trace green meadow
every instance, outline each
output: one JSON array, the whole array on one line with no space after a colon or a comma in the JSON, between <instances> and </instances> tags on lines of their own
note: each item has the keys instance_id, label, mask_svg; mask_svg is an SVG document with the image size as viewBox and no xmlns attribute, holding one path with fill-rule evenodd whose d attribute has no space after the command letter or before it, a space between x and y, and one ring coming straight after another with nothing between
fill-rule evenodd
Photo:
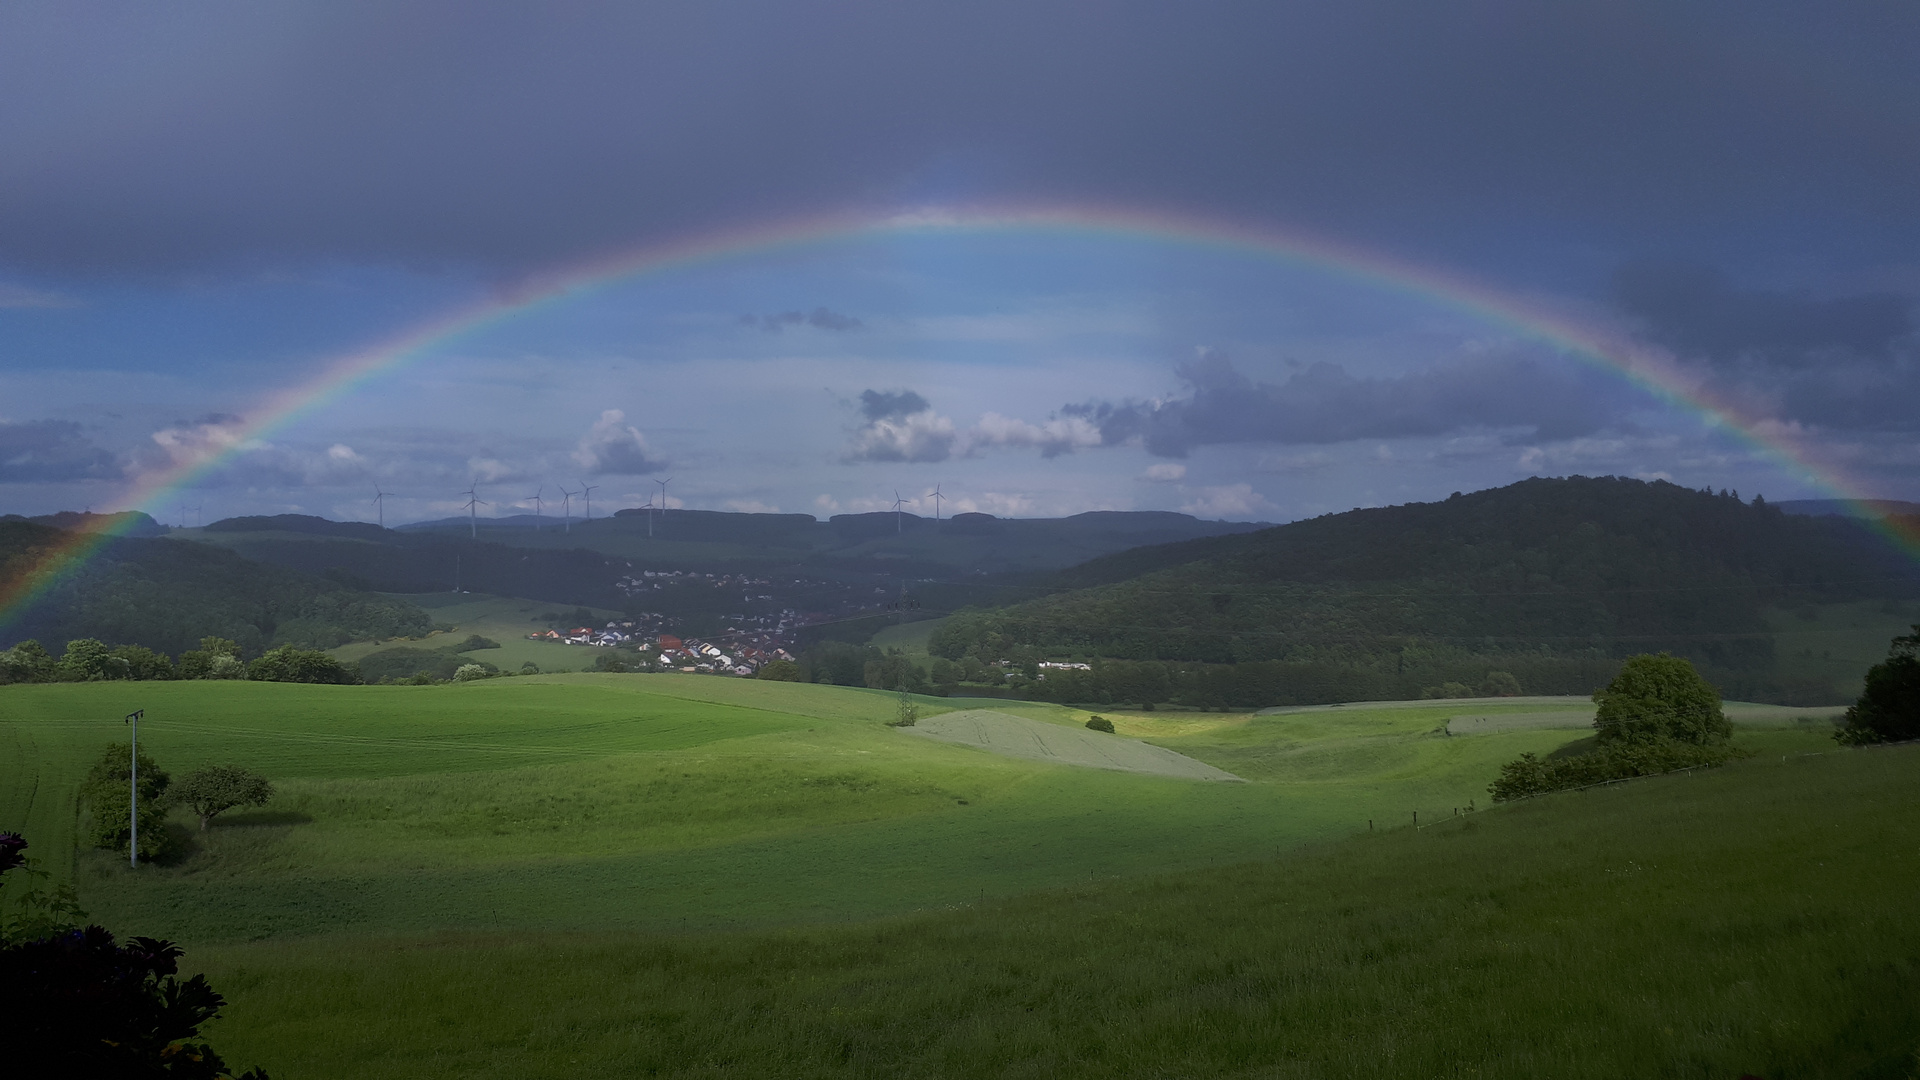
<instances>
[{"instance_id":1,"label":"green meadow","mask_svg":"<svg viewBox=\"0 0 1920 1080\"><path fill-rule=\"evenodd\" d=\"M515 673L530 661L545 672L568 672L590 669L600 654L595 649L549 641L528 641L526 634L555 627L565 630L574 625L570 620L557 624L537 618L544 613L556 613L571 616L578 606L482 594L450 593L408 594L406 600L428 611L436 623L454 626L454 630L431 633L424 638L352 643L330 650L333 656L351 665L370 653L397 646L431 649L453 647L475 634L498 642L501 648L472 651L471 657ZM604 609L591 609L599 623L624 617L620 612Z\"/></svg>"},{"instance_id":2,"label":"green meadow","mask_svg":"<svg viewBox=\"0 0 1920 1080\"><path fill-rule=\"evenodd\" d=\"M986 1075L1526 1076L1909 1075L1920 1033L1887 1010L1888 994L1920 991L1920 935L1901 917L1920 878L1914 749L1838 752L1825 711L1731 705L1738 741L1755 755L1726 768L1489 808L1485 790L1502 761L1583 739L1592 705L1565 697L1386 703L1233 714L1104 710L1120 739L1140 739L1209 764L1246 782L1202 782L1009 757L892 729L899 696L861 689L673 675L570 674L421 687L318 686L236 682L0 686L0 828L19 829L105 926L180 940L232 1003L212 1033L230 1060L263 1063L277 1076ZM133 708L145 709L140 744L175 774L212 762L244 764L274 778L276 799L197 834L176 811L181 855L134 871L109 853L73 850L79 780ZM1089 712L1035 703L919 698L922 715L976 707L1081 729ZM1820 1071L1848 1041L1876 1048L1848 1072Z\"/></svg>"}]
</instances>

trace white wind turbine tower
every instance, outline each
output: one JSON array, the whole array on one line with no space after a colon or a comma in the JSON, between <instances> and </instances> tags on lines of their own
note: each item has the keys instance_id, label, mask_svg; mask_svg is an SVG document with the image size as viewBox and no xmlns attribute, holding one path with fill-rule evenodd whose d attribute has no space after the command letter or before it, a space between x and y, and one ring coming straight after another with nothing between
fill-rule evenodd
<instances>
[{"instance_id":1,"label":"white wind turbine tower","mask_svg":"<svg viewBox=\"0 0 1920 1080\"><path fill-rule=\"evenodd\" d=\"M380 527L384 529L384 499L392 493L386 493L376 483L376 495L371 501L376 507Z\"/></svg>"},{"instance_id":2,"label":"white wind turbine tower","mask_svg":"<svg viewBox=\"0 0 1920 1080\"><path fill-rule=\"evenodd\" d=\"M582 493L585 504L585 516L587 521L591 521L591 492L596 486L587 484L583 480L582 485Z\"/></svg>"},{"instance_id":3,"label":"white wind turbine tower","mask_svg":"<svg viewBox=\"0 0 1920 1080\"><path fill-rule=\"evenodd\" d=\"M661 490L660 497L661 501L660 512L664 520L664 515L668 508L667 489L667 485L671 482L672 478L654 481L661 486Z\"/></svg>"},{"instance_id":4,"label":"white wind turbine tower","mask_svg":"<svg viewBox=\"0 0 1920 1080\"><path fill-rule=\"evenodd\" d=\"M195 515L196 527L201 527L203 523L202 513L203 505L196 505L193 509Z\"/></svg>"},{"instance_id":5,"label":"white wind turbine tower","mask_svg":"<svg viewBox=\"0 0 1920 1080\"><path fill-rule=\"evenodd\" d=\"M649 530L648 534L649 538L653 538L653 518L655 506L651 495L648 502L642 508L647 512L648 526Z\"/></svg>"},{"instance_id":6,"label":"white wind turbine tower","mask_svg":"<svg viewBox=\"0 0 1920 1080\"><path fill-rule=\"evenodd\" d=\"M477 477L468 490L462 493L470 495L469 501L465 506L470 512L470 538L477 538L477 505L491 505L477 498Z\"/></svg>"},{"instance_id":7,"label":"white wind turbine tower","mask_svg":"<svg viewBox=\"0 0 1920 1080\"><path fill-rule=\"evenodd\" d=\"M536 532L540 531L540 519L542 515L542 498L544 490L544 485L542 484L533 496L527 497L530 501L534 502L536 510Z\"/></svg>"},{"instance_id":8,"label":"white wind turbine tower","mask_svg":"<svg viewBox=\"0 0 1920 1080\"><path fill-rule=\"evenodd\" d=\"M571 498L577 493L569 491L562 486L561 489L563 496L563 511L565 523L562 530L570 534L570 525L571 521L570 510L570 506Z\"/></svg>"},{"instance_id":9,"label":"white wind turbine tower","mask_svg":"<svg viewBox=\"0 0 1920 1080\"><path fill-rule=\"evenodd\" d=\"M900 496L896 488L894 492L896 497L892 505L892 508L896 514L896 534L903 533L903 500Z\"/></svg>"},{"instance_id":10,"label":"white wind turbine tower","mask_svg":"<svg viewBox=\"0 0 1920 1080\"><path fill-rule=\"evenodd\" d=\"M925 497L934 499L936 503L936 522L940 522L941 506L941 502L944 498L937 483L935 490Z\"/></svg>"}]
</instances>

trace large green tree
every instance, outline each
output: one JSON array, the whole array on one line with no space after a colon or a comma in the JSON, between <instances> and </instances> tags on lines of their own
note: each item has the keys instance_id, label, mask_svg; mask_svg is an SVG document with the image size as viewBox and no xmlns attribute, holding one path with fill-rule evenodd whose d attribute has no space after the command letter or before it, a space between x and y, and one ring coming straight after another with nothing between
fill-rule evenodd
<instances>
[{"instance_id":1,"label":"large green tree","mask_svg":"<svg viewBox=\"0 0 1920 1080\"><path fill-rule=\"evenodd\" d=\"M1920 739L1920 624L1915 624L1914 633L1893 638L1887 659L1868 670L1863 693L1846 714L1845 724L1835 735L1844 744Z\"/></svg>"},{"instance_id":2,"label":"large green tree","mask_svg":"<svg viewBox=\"0 0 1920 1080\"><path fill-rule=\"evenodd\" d=\"M1719 692L1699 674L1690 661L1662 653L1631 656L1608 686L1592 695L1598 707L1594 723L1601 746L1649 745L1667 740L1697 745L1725 744L1732 732L1723 712Z\"/></svg>"},{"instance_id":3,"label":"large green tree","mask_svg":"<svg viewBox=\"0 0 1920 1080\"><path fill-rule=\"evenodd\" d=\"M195 770L171 785L169 794L172 801L187 806L199 817L201 830L206 832L214 816L236 807L265 805L273 796L272 784L267 778L242 767L229 765L214 765Z\"/></svg>"}]
</instances>

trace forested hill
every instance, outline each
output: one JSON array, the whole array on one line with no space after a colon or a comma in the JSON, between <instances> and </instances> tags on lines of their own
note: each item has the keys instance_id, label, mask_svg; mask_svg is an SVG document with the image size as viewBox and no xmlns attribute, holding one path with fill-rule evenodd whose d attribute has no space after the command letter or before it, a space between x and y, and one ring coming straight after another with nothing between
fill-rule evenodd
<instances>
[{"instance_id":1,"label":"forested hill","mask_svg":"<svg viewBox=\"0 0 1920 1080\"><path fill-rule=\"evenodd\" d=\"M352 640L425 634L432 626L428 614L415 605L284 568L255 563L218 547L159 538L124 538L107 541L98 554L29 608L21 620L5 629L0 648L34 637L56 651L69 639L91 637L113 644L138 644L172 654L196 647L204 635L233 639L249 657L276 643L323 649ZM0 521L0 581L9 582L26 573L66 538L58 529L16 518Z\"/></svg>"},{"instance_id":2,"label":"forested hill","mask_svg":"<svg viewBox=\"0 0 1920 1080\"><path fill-rule=\"evenodd\" d=\"M1454 657L1463 669L1535 669L1533 692L1582 690L1541 681L1588 679L1583 662L1663 649L1692 657L1727 680L1765 693L1775 657L1765 609L1818 602L1920 596L1920 567L1854 520L1787 515L1760 502L1627 478L1536 479L1438 502L1347 512L1252 533L1143 548L1096 559L1057 576L1065 591L1009 608L956 615L937 633L932 646L946 656L1023 646L1124 658L1216 662L1280 661L1338 666L1423 679L1439 658Z\"/></svg>"}]
</instances>

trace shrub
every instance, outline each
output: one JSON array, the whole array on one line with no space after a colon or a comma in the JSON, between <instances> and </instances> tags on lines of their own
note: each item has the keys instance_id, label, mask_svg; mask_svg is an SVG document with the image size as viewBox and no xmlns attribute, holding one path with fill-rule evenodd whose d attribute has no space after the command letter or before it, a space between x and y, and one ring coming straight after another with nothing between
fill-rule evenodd
<instances>
[{"instance_id":1,"label":"shrub","mask_svg":"<svg viewBox=\"0 0 1920 1080\"><path fill-rule=\"evenodd\" d=\"M129 772L129 744L111 743L90 770L81 789L90 811L84 838L95 847L126 850L131 832L131 778ZM150 756L143 752L138 755L139 793L139 854L142 859L157 859L171 851L165 825L170 775L159 768Z\"/></svg>"},{"instance_id":2,"label":"shrub","mask_svg":"<svg viewBox=\"0 0 1920 1080\"><path fill-rule=\"evenodd\" d=\"M1108 733L1114 733L1115 729L1111 721L1099 715L1093 715L1087 720L1085 725L1088 729Z\"/></svg>"},{"instance_id":3,"label":"shrub","mask_svg":"<svg viewBox=\"0 0 1920 1080\"><path fill-rule=\"evenodd\" d=\"M297 649L290 645L283 645L265 653L247 666L247 678L257 681L268 681L325 684L346 684L360 682L359 678L336 659L323 652Z\"/></svg>"},{"instance_id":4,"label":"shrub","mask_svg":"<svg viewBox=\"0 0 1920 1080\"><path fill-rule=\"evenodd\" d=\"M1887 659L1869 669L1862 695L1846 712L1844 725L1834 735L1844 746L1920 738L1920 624L1915 624L1914 633L1893 639Z\"/></svg>"},{"instance_id":5,"label":"shrub","mask_svg":"<svg viewBox=\"0 0 1920 1080\"><path fill-rule=\"evenodd\" d=\"M1655 743L1611 745L1584 755L1542 760L1530 753L1502 766L1499 778L1488 789L1496 802L1641 776L1656 775L1682 769L1721 764L1744 754L1728 745L1700 745L1667 740Z\"/></svg>"},{"instance_id":6,"label":"shrub","mask_svg":"<svg viewBox=\"0 0 1920 1080\"><path fill-rule=\"evenodd\" d=\"M228 655L218 655L211 658L206 666L204 678L215 680L239 680L247 678L247 666L236 657Z\"/></svg>"},{"instance_id":7,"label":"shrub","mask_svg":"<svg viewBox=\"0 0 1920 1080\"><path fill-rule=\"evenodd\" d=\"M490 639L477 634L472 634L458 645L453 647L453 651L462 652L490 649L497 649L502 647L499 642Z\"/></svg>"},{"instance_id":8,"label":"shrub","mask_svg":"<svg viewBox=\"0 0 1920 1080\"><path fill-rule=\"evenodd\" d=\"M802 681L802 670L796 662L787 660L773 660L760 667L756 677L762 680L797 682Z\"/></svg>"},{"instance_id":9,"label":"shrub","mask_svg":"<svg viewBox=\"0 0 1920 1080\"><path fill-rule=\"evenodd\" d=\"M1509 671L1489 671L1481 689L1482 696L1518 696L1523 693L1519 680Z\"/></svg>"},{"instance_id":10,"label":"shrub","mask_svg":"<svg viewBox=\"0 0 1920 1080\"><path fill-rule=\"evenodd\" d=\"M454 681L465 682L487 678L489 674L486 668L476 664L466 664L458 667L454 673Z\"/></svg>"},{"instance_id":11,"label":"shrub","mask_svg":"<svg viewBox=\"0 0 1920 1080\"><path fill-rule=\"evenodd\" d=\"M240 646L231 639L210 636L201 638L198 649L184 651L180 654L177 672L178 677L183 679L228 678L245 678L244 667L236 667L240 653ZM215 663L222 657L234 660L235 664L221 666L221 672L232 672L238 670L238 674L214 672Z\"/></svg>"}]
</instances>

